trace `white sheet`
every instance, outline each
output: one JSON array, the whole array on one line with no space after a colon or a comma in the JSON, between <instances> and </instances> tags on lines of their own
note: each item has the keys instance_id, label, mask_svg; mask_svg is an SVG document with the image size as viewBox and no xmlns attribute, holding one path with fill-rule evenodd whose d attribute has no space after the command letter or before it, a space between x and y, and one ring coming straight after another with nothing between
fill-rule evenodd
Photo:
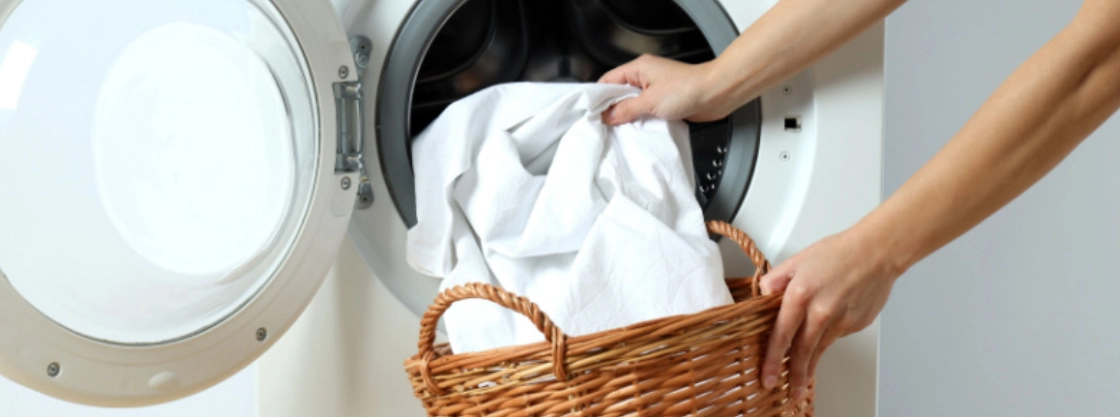
<instances>
[{"instance_id":1,"label":"white sheet","mask_svg":"<svg viewBox=\"0 0 1120 417\"><path fill-rule=\"evenodd\" d=\"M568 336L582 335L672 315L693 313L733 302L724 281L719 249L708 237L694 192L688 129L684 123L650 119L615 127L602 124L601 113L613 103L639 92L628 86L591 84L515 83L492 87L454 103L413 142L413 158L417 196L418 224L408 232L408 258L412 267L425 274L444 278L443 289L469 282L487 282L532 299ZM462 353L545 340L528 320L483 300L456 303L444 316L452 350Z\"/></svg>"}]
</instances>

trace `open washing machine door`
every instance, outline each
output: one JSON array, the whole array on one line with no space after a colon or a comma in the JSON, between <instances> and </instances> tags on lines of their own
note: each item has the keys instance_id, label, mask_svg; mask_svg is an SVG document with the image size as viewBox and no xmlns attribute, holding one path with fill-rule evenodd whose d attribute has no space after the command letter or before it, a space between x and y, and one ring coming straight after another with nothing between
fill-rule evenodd
<instances>
[{"instance_id":1,"label":"open washing machine door","mask_svg":"<svg viewBox=\"0 0 1120 417\"><path fill-rule=\"evenodd\" d=\"M356 153L360 110L356 64L342 26L329 1L287 0L0 0L0 217L0 374L25 386L67 401L104 406L136 406L165 402L198 392L236 373L268 349L299 316L321 284L344 237L362 180Z\"/></svg>"}]
</instances>

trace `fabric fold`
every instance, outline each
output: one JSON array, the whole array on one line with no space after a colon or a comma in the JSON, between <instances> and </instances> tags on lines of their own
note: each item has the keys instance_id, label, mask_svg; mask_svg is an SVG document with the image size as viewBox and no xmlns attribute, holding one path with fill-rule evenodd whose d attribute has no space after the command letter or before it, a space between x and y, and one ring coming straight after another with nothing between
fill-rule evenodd
<instances>
[{"instance_id":1,"label":"fabric fold","mask_svg":"<svg viewBox=\"0 0 1120 417\"><path fill-rule=\"evenodd\" d=\"M695 199L688 130L684 123L650 119L619 126L604 125L600 115L611 105L641 92L633 87L597 84L514 83L488 88L452 104L413 141L418 223L408 234L408 261L418 272L443 278L443 289L470 282L490 283L532 299L567 335L578 336L672 315L693 313L733 302L725 284L718 248L707 236L701 209ZM444 318L453 351L463 353L545 340L527 319L484 301L472 300L454 304Z\"/></svg>"}]
</instances>

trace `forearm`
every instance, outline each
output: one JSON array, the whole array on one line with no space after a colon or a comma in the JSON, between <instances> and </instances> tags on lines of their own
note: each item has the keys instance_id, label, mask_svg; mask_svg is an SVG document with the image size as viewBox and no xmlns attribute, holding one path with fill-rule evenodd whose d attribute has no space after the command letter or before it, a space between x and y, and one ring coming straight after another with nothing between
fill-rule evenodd
<instances>
[{"instance_id":1,"label":"forearm","mask_svg":"<svg viewBox=\"0 0 1120 417\"><path fill-rule=\"evenodd\" d=\"M781 0L746 30L715 60L710 63L709 99L731 109L737 108L759 96L766 90L787 79L809 66L812 62L834 50L885 17L906 0Z\"/></svg>"},{"instance_id":2,"label":"forearm","mask_svg":"<svg viewBox=\"0 0 1120 417\"><path fill-rule=\"evenodd\" d=\"M1120 37L1116 33L1116 22L1091 7L1082 11L1072 24L1016 70L948 144L882 205L852 229L880 254L884 266L894 268L899 273L973 227L1022 193L1051 170L1120 106Z\"/></svg>"}]
</instances>

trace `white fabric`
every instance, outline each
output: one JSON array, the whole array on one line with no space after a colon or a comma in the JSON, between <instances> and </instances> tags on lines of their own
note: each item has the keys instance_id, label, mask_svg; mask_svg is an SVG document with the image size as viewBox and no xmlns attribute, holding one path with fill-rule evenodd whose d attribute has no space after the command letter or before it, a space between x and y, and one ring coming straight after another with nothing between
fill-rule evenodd
<instances>
[{"instance_id":1,"label":"white fabric","mask_svg":"<svg viewBox=\"0 0 1120 417\"><path fill-rule=\"evenodd\" d=\"M517 83L494 86L454 103L413 142L413 158L416 181L418 224L408 232L408 260L421 273L444 278L443 289L470 282L491 283L533 300L567 335L578 336L672 315L693 313L733 302L725 283L718 248L707 236L700 207L694 198L689 133L684 123L653 119L612 127L601 122L601 113L612 104L639 92L633 87L595 84ZM485 301L472 300L455 304L444 317L452 350L462 353L545 340L526 318Z\"/></svg>"}]
</instances>

